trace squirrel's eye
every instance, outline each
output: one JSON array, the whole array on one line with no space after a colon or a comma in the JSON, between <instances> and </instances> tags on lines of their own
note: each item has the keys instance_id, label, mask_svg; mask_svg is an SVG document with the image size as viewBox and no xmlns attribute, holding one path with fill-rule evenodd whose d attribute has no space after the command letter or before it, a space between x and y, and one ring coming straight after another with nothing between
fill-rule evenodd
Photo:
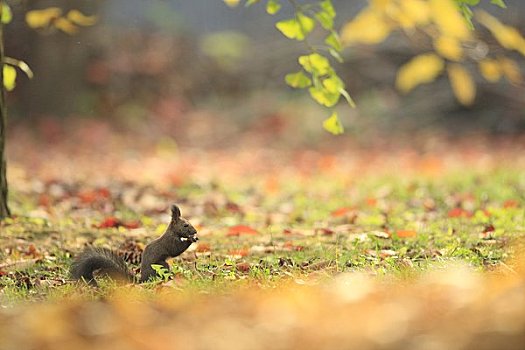
<instances>
[{"instance_id":1,"label":"squirrel's eye","mask_svg":"<svg viewBox=\"0 0 525 350\"><path fill-rule=\"evenodd\" d=\"M188 223L184 223L183 225L184 227L188 227L190 225Z\"/></svg>"}]
</instances>

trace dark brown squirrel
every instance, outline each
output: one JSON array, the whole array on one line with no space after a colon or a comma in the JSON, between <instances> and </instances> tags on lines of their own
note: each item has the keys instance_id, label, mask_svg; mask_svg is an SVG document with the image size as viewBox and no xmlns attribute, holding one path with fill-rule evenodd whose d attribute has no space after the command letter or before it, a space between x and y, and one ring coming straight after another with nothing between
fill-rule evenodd
<instances>
[{"instance_id":1,"label":"dark brown squirrel","mask_svg":"<svg viewBox=\"0 0 525 350\"><path fill-rule=\"evenodd\" d=\"M146 282L152 277L156 277L156 272L151 265L161 265L165 268L169 268L166 259L177 256L184 252L190 245L198 240L196 229L185 219L181 217L180 209L175 205L171 205L171 211L172 217L169 225L163 235L147 245L142 253L140 282ZM71 275L73 279L86 281L89 285L97 286L93 273L96 271L114 278L123 279L130 281L134 281L134 276L129 270L124 260L111 250L103 248L88 247L76 258L71 267Z\"/></svg>"}]
</instances>

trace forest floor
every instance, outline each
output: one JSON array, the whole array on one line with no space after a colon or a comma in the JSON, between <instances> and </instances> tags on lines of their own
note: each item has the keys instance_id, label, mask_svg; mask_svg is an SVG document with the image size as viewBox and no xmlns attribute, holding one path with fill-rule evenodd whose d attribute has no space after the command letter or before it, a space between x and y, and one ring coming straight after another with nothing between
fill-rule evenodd
<instances>
[{"instance_id":1,"label":"forest floor","mask_svg":"<svg viewBox=\"0 0 525 350\"><path fill-rule=\"evenodd\" d=\"M521 139L495 139L480 137L451 141L441 136L418 142L391 140L365 146L344 140L305 147L273 145L268 137L260 142L249 133L220 148L180 145L166 136L154 142L96 127L64 138L35 139L29 131L13 130L9 145L10 203L14 216L0 224L0 306L12 311L0 315L3 332L14 333L10 341L30 346L67 344L79 347L165 349L163 342L180 343L191 349L212 348L336 348L341 340L358 348L444 348L465 349L505 340L511 348L525 337L525 281L519 256L525 231L525 142ZM143 246L163 232L169 219L168 207L176 202L187 219L197 228L200 240L172 262L170 274L148 285L116 287L108 281L98 290L71 281L67 270L74 256L88 244L112 248L125 256L135 271ZM235 342L220 335L235 332ZM468 329L459 331L456 325L470 323ZM29 331L36 339L24 339ZM46 317L57 321L46 325Z\"/></svg>"}]
</instances>

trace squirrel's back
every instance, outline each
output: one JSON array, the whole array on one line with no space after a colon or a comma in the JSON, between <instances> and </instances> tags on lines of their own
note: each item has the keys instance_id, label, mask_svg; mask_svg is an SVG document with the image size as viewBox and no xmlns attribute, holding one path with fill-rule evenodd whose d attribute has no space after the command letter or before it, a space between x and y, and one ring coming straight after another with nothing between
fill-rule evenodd
<instances>
[{"instance_id":1,"label":"squirrel's back","mask_svg":"<svg viewBox=\"0 0 525 350\"><path fill-rule=\"evenodd\" d=\"M71 277L78 280L83 279L91 285L97 285L93 274L96 270L101 274L105 274L118 279L118 278L133 281L133 276L129 271L124 260L114 252L108 249L102 248L88 247L76 258L71 267Z\"/></svg>"}]
</instances>

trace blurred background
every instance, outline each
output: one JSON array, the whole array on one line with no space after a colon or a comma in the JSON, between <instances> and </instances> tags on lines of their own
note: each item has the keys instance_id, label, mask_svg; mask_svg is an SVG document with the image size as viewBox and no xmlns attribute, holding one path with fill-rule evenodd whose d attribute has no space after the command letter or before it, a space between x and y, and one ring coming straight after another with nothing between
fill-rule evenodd
<instances>
[{"instance_id":1,"label":"blurred background","mask_svg":"<svg viewBox=\"0 0 525 350\"><path fill-rule=\"evenodd\" d=\"M131 131L153 139L166 132L179 143L213 147L230 143L239 133L248 132L280 142L305 144L332 137L320 127L328 112L311 101L307 93L288 88L282 79L286 73L298 70L297 56L305 51L304 44L286 39L275 28L276 17L267 15L263 6L229 8L220 0L191 1L177 0L136 0L76 1L11 1L15 19L6 28L6 55L27 61L36 75L33 80L19 74L16 89L8 95L11 128L30 125L39 137L52 139L67 131L67 124L80 122L92 126L101 121L120 132ZM339 113L347 131L343 137L365 143L385 135L437 132L452 136L476 133L507 135L525 132L525 89L506 83L488 84L478 76L478 92L475 104L468 108L460 106L454 98L447 79L443 78L432 84L420 87L405 97L393 89L396 69L414 55L427 49L412 44L399 35L391 38L382 46L352 48L345 51L346 62L337 67L359 107L352 110L341 102ZM66 9L77 8L89 15L96 14L100 21L94 26L81 29L78 34L70 35L60 32L44 33L28 28L23 20L26 10L56 6ZM508 11L486 6L506 22L525 32L525 2L508 0ZM334 0L340 24L353 17L366 1ZM287 18L291 12L285 6L280 15Z\"/></svg>"}]
</instances>

